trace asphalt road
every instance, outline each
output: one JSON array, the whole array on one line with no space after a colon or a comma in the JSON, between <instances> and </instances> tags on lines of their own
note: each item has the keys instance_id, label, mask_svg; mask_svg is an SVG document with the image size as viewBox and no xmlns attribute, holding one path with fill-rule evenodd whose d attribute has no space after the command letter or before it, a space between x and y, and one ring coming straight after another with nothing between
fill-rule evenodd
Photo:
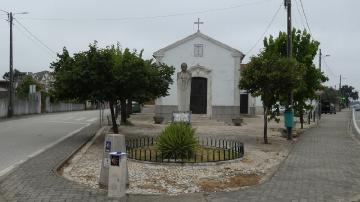
<instances>
[{"instance_id":1,"label":"asphalt road","mask_svg":"<svg viewBox=\"0 0 360 202\"><path fill-rule=\"evenodd\" d=\"M99 111L96 110L92 111L71 112L51 114L37 115L0 121L0 177L16 166L30 157L35 155L41 152L45 149L72 134L81 128L99 120Z\"/></svg>"}]
</instances>

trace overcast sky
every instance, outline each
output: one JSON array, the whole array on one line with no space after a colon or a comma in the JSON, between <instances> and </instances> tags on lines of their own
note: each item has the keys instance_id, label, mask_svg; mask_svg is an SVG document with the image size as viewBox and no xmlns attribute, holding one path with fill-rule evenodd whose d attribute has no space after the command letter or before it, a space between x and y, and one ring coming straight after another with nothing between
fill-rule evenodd
<instances>
[{"instance_id":1,"label":"overcast sky","mask_svg":"<svg viewBox=\"0 0 360 202\"><path fill-rule=\"evenodd\" d=\"M97 40L101 47L119 42L124 47L128 47L132 49L144 49L144 58L151 58L153 52L176 41L196 32L197 28L193 23L198 18L205 22L200 28L201 32L245 53L247 56L244 61L246 63L251 55L256 54L262 47L262 40L252 49L263 33L275 35L281 30L286 31L286 11L283 6L283 0L184 0L178 1L170 0L108 0L104 1L93 0L1 0L0 9L15 12L30 12L25 15L15 15L14 28L14 68L28 72L36 72L49 69L49 64L57 58L55 52L61 52L64 45L71 53L86 49L89 43ZM360 73L357 69L360 51L358 39L360 35L360 0L302 0L303 5L313 37L320 42L323 54L332 56L324 58L322 69L331 80L326 85L339 87L339 74L343 76L343 84L349 84L360 90ZM9 69L9 26L5 13L0 13L0 75L2 76ZM300 0L293 0L293 26L302 29L307 25L301 9ZM274 20L268 30L267 28L274 16ZM34 35L32 37L21 25ZM314 62L318 67L318 57Z\"/></svg>"}]
</instances>

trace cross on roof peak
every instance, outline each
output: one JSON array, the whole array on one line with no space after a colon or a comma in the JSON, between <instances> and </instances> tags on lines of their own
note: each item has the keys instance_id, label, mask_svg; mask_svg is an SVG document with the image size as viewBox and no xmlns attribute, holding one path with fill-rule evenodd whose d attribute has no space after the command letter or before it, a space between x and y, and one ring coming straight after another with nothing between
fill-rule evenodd
<instances>
[{"instance_id":1,"label":"cross on roof peak","mask_svg":"<svg viewBox=\"0 0 360 202\"><path fill-rule=\"evenodd\" d=\"M200 18L197 18L199 19L195 22L193 23L196 24L197 24L198 28L198 30L196 31L200 32L200 28L199 30L200 26L200 24L204 24L204 22L200 22Z\"/></svg>"}]
</instances>

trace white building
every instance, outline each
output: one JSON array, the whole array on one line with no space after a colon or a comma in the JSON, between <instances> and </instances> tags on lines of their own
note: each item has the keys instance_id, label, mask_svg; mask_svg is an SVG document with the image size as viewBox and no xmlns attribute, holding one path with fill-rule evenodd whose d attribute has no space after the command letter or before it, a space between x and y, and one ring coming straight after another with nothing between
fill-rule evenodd
<instances>
[{"instance_id":1,"label":"white building","mask_svg":"<svg viewBox=\"0 0 360 202\"><path fill-rule=\"evenodd\" d=\"M212 119L225 121L229 121L231 118L238 117L242 114L255 114L255 99L244 92L239 90L238 85L240 77L240 69L242 61L245 55L240 51L209 37L199 31L191 35L170 45L155 52L153 55L157 62L161 62L174 67L176 72L173 76L174 83L170 87L169 96L163 97L156 100L155 114L163 116L168 120L170 118L173 111L177 111L178 102L177 100L176 73L181 71L180 67L183 62L187 63L188 69L192 75L190 110L195 114L202 114Z\"/></svg>"}]
</instances>

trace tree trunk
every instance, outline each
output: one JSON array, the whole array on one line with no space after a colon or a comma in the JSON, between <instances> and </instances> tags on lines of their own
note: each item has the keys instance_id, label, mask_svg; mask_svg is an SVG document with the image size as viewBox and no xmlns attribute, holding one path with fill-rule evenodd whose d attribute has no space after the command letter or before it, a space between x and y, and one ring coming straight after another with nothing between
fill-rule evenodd
<instances>
[{"instance_id":1,"label":"tree trunk","mask_svg":"<svg viewBox=\"0 0 360 202\"><path fill-rule=\"evenodd\" d=\"M115 109L115 117L118 118L120 111L120 106L118 102L116 102Z\"/></svg>"},{"instance_id":2,"label":"tree trunk","mask_svg":"<svg viewBox=\"0 0 360 202\"><path fill-rule=\"evenodd\" d=\"M129 98L127 104L127 118L129 118L132 113L132 100L133 99Z\"/></svg>"},{"instance_id":3,"label":"tree trunk","mask_svg":"<svg viewBox=\"0 0 360 202\"><path fill-rule=\"evenodd\" d=\"M114 111L114 105L113 101L111 101L109 102L110 108L111 116L113 128L113 132L116 134L120 133L118 131L118 126L116 122L116 119Z\"/></svg>"},{"instance_id":4,"label":"tree trunk","mask_svg":"<svg viewBox=\"0 0 360 202\"><path fill-rule=\"evenodd\" d=\"M310 110L308 114L308 124L310 124L311 120L312 110Z\"/></svg>"},{"instance_id":5,"label":"tree trunk","mask_svg":"<svg viewBox=\"0 0 360 202\"><path fill-rule=\"evenodd\" d=\"M268 123L267 118L267 107L264 107L264 144L268 144L267 131L267 121Z\"/></svg>"},{"instance_id":6,"label":"tree trunk","mask_svg":"<svg viewBox=\"0 0 360 202\"><path fill-rule=\"evenodd\" d=\"M126 124L127 118L127 112L126 103L126 99L121 99L121 122L122 124Z\"/></svg>"},{"instance_id":7,"label":"tree trunk","mask_svg":"<svg viewBox=\"0 0 360 202\"><path fill-rule=\"evenodd\" d=\"M303 111L301 108L300 117L301 129L303 129L304 117Z\"/></svg>"}]
</instances>

